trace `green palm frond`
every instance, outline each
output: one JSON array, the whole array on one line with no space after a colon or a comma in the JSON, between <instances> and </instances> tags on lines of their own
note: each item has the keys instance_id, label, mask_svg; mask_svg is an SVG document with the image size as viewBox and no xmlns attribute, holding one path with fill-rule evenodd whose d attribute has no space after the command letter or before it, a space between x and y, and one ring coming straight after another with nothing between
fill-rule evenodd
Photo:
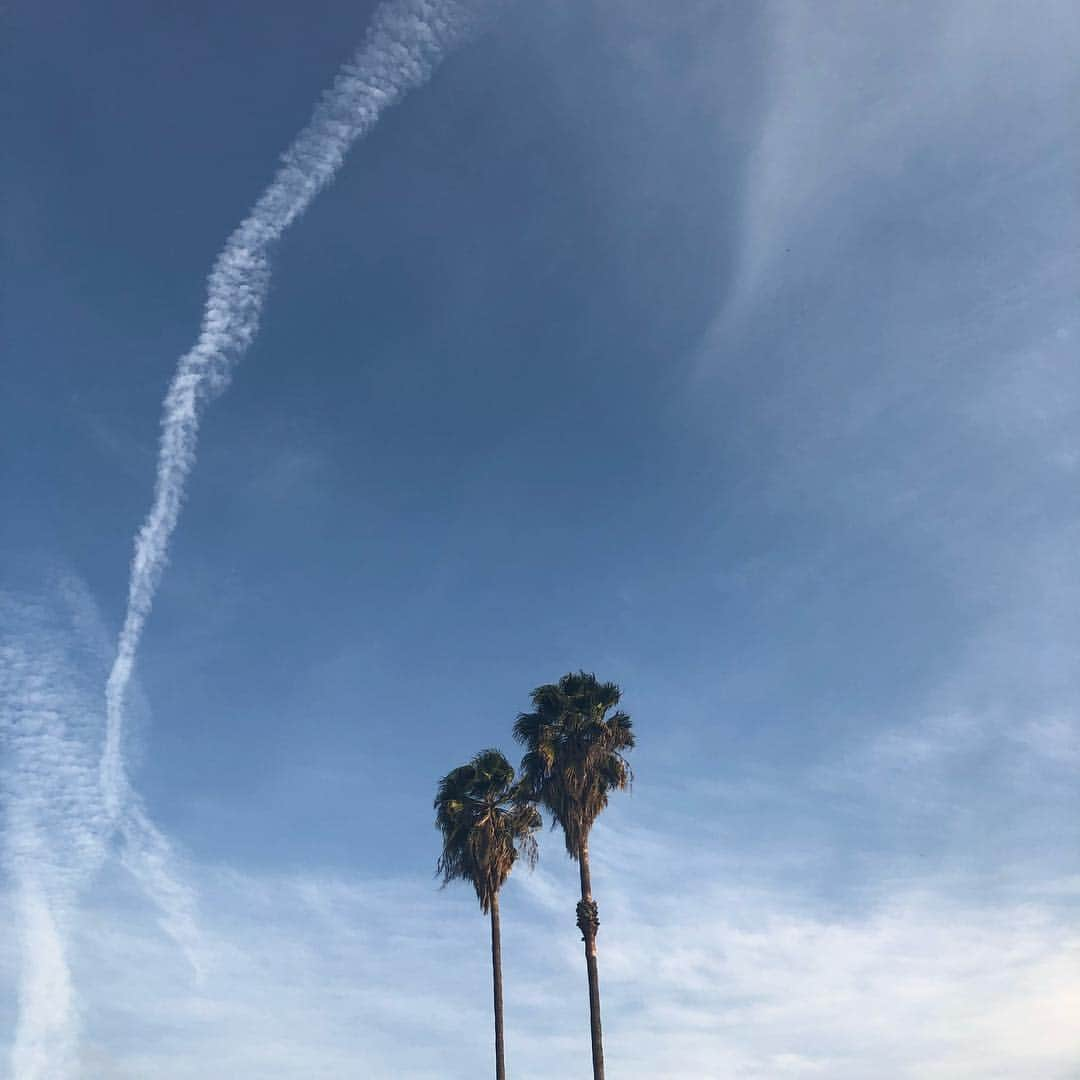
<instances>
[{"instance_id":1,"label":"green palm frond","mask_svg":"<svg viewBox=\"0 0 1080 1080\"><path fill-rule=\"evenodd\" d=\"M436 866L444 886L453 880L466 880L473 885L483 911L487 912L518 858L522 858L531 866L535 865L538 851L534 834L542 825L540 814L523 796L512 766L502 753L493 748L480 752L467 764L452 770L439 783L435 800L436 826L443 836L443 849Z\"/></svg>"},{"instance_id":2,"label":"green palm frond","mask_svg":"<svg viewBox=\"0 0 1080 1080\"><path fill-rule=\"evenodd\" d=\"M521 786L528 797L546 807L563 831L568 852L577 859L596 817L607 805L610 791L629 788L633 773L623 754L635 746L631 717L621 711L610 712L619 704L621 693L616 683L600 683L593 674L582 671L564 675L557 684L545 684L532 691L533 711L518 715L513 729L515 739L526 748L521 763Z\"/></svg>"}]
</instances>

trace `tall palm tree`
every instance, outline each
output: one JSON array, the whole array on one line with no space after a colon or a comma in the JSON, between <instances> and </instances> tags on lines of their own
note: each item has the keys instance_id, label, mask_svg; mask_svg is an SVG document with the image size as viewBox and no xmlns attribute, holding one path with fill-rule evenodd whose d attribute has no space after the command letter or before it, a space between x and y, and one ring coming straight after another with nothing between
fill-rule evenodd
<instances>
[{"instance_id":1,"label":"tall palm tree","mask_svg":"<svg viewBox=\"0 0 1080 1080\"><path fill-rule=\"evenodd\" d=\"M599 813L607 806L610 791L629 787L633 774L623 754L635 745L630 716L616 709L622 695L617 684L599 682L594 675L583 671L564 675L557 684L545 684L532 691L533 712L519 714L514 727L514 738L526 748L521 764L522 788L526 795L546 807L563 831L568 854L579 863L581 899L577 906L577 924L583 935L588 978L594 1080L604 1080L604 1067L597 964L596 936L599 923L597 905L592 896L589 857L589 832Z\"/></svg>"},{"instance_id":2,"label":"tall palm tree","mask_svg":"<svg viewBox=\"0 0 1080 1080\"><path fill-rule=\"evenodd\" d=\"M517 859L521 856L533 867L538 851L534 834L543 822L535 806L521 799L513 768L500 751L490 748L477 754L470 762L451 771L439 783L435 800L436 826L442 833L443 849L436 868L445 885L456 878L472 883L484 914L490 914L495 1028L496 1080L505 1080L499 893Z\"/></svg>"}]
</instances>

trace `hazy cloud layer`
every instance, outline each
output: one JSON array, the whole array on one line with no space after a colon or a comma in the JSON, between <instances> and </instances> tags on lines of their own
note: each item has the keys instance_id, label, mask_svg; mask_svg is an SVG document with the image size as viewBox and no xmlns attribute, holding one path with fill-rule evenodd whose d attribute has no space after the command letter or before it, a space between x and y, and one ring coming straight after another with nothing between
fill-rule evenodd
<instances>
[{"instance_id":1,"label":"hazy cloud layer","mask_svg":"<svg viewBox=\"0 0 1080 1080\"><path fill-rule=\"evenodd\" d=\"M1080 1052L1075 1016L1080 1003L1080 940L1074 927L1080 880L1048 880L989 902L940 880L883 882L852 911L827 911L812 896L774 888L711 862L708 850L675 849L668 834L602 827L596 839L608 1056L621 1077L803 1076L909 1078L1071 1078ZM118 882L107 880L81 922L74 953L86 1023L81 1066L86 1077L328 1077L352 1072L434 1078L484 1072L490 1065L486 923L464 889L439 895L432 881L262 876L207 869L198 880L207 905L204 930L211 958L204 987L197 991L177 954ZM509 1054L515 1076L581 1075L588 1052L583 967L573 917L574 875L554 839L548 846L550 866L509 886L504 905Z\"/></svg>"}]
</instances>

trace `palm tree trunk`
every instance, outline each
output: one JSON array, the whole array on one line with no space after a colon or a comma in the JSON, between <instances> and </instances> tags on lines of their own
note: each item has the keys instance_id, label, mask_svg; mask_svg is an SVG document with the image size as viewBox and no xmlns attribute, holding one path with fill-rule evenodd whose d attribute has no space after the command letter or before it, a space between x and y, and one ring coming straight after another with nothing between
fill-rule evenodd
<instances>
[{"instance_id":1,"label":"palm tree trunk","mask_svg":"<svg viewBox=\"0 0 1080 1080\"><path fill-rule=\"evenodd\" d=\"M503 1016L503 1002L501 960L501 939L498 894L492 898L490 910L491 926L491 950L492 956L495 1035L496 1080L505 1080Z\"/></svg>"},{"instance_id":2,"label":"palm tree trunk","mask_svg":"<svg viewBox=\"0 0 1080 1080\"><path fill-rule=\"evenodd\" d=\"M577 924L582 933L588 975L593 1074L594 1080L604 1080L604 1063L602 1037L597 959L596 936L599 923L596 904L592 897L587 838L582 844L578 859L580 872L581 900L577 907Z\"/></svg>"}]
</instances>

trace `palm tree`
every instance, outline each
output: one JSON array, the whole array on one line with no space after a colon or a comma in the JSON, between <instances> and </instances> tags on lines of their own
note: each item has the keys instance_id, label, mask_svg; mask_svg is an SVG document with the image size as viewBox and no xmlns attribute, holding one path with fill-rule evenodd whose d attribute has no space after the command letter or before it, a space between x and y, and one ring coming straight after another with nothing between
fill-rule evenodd
<instances>
[{"instance_id":1,"label":"palm tree","mask_svg":"<svg viewBox=\"0 0 1080 1080\"><path fill-rule=\"evenodd\" d=\"M436 826L442 833L443 849L436 868L445 885L456 878L472 883L484 914L490 913L495 1029L496 1080L505 1080L499 893L519 855L533 867L538 851L534 834L543 822L535 806L521 799L513 768L500 751L490 748L477 754L470 762L449 772L439 783L435 800Z\"/></svg>"},{"instance_id":2,"label":"palm tree","mask_svg":"<svg viewBox=\"0 0 1080 1080\"><path fill-rule=\"evenodd\" d=\"M521 765L521 785L527 796L545 806L563 831L568 854L579 863L581 899L577 906L577 924L584 940L589 990L593 1070L594 1080L603 1080L604 1069L596 947L598 908L592 896L589 860L589 832L599 813L607 806L610 791L629 787L633 774L623 754L635 745L630 716L616 709L622 695L616 683L600 683L594 675L583 671L564 675L557 684L538 686L532 693L533 712L518 714L513 737L526 748Z\"/></svg>"}]
</instances>

